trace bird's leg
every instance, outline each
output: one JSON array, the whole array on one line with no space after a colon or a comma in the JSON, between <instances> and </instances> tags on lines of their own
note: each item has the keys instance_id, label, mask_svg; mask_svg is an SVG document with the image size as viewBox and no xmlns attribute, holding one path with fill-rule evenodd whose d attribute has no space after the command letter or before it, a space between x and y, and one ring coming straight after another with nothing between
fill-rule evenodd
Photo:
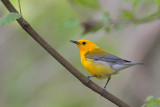
<instances>
[{"instance_id":1,"label":"bird's leg","mask_svg":"<svg viewBox=\"0 0 160 107\"><path fill-rule=\"evenodd\" d=\"M104 87L104 90L106 90L106 87L109 82L111 78L110 74L108 77L108 79Z\"/></svg>"},{"instance_id":2,"label":"bird's leg","mask_svg":"<svg viewBox=\"0 0 160 107\"><path fill-rule=\"evenodd\" d=\"M89 82L91 77L97 77L95 76L89 76L85 77L88 78L87 84Z\"/></svg>"}]
</instances>

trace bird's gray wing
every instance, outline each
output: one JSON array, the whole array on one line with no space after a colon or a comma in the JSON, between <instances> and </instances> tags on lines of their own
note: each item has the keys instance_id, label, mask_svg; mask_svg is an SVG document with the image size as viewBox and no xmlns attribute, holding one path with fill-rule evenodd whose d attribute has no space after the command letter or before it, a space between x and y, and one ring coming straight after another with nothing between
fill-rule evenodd
<instances>
[{"instance_id":1,"label":"bird's gray wing","mask_svg":"<svg viewBox=\"0 0 160 107\"><path fill-rule=\"evenodd\" d=\"M94 59L96 61L104 61L109 63L118 64L125 64L129 62L131 62L126 60L125 60L113 55L110 54L105 56L100 56L94 55L86 58L89 59Z\"/></svg>"},{"instance_id":2,"label":"bird's gray wing","mask_svg":"<svg viewBox=\"0 0 160 107\"><path fill-rule=\"evenodd\" d=\"M114 71L118 71L131 66L138 64L141 64L139 63L134 63L130 61L125 60L113 55L109 54L110 55L100 56L102 57L95 55L88 57L86 58L89 59L93 59L95 63L100 63L104 65L109 65Z\"/></svg>"}]
</instances>

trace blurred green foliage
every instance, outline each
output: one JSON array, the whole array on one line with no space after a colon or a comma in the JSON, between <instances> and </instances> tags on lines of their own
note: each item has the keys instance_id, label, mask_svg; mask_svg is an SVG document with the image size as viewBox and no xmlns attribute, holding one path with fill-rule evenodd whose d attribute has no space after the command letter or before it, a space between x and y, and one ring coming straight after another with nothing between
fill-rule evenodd
<instances>
[{"instance_id":1,"label":"blurred green foliage","mask_svg":"<svg viewBox=\"0 0 160 107\"><path fill-rule=\"evenodd\" d=\"M98 9L100 6L97 0L72 0L73 2L81 5L82 6L88 7L89 8Z\"/></svg>"},{"instance_id":2,"label":"blurred green foliage","mask_svg":"<svg viewBox=\"0 0 160 107\"><path fill-rule=\"evenodd\" d=\"M132 12L127 10L123 10L121 16L122 14L122 19L129 20L134 20L134 16L135 18L134 13L132 13Z\"/></svg>"},{"instance_id":3,"label":"blurred green foliage","mask_svg":"<svg viewBox=\"0 0 160 107\"><path fill-rule=\"evenodd\" d=\"M148 96L145 101L145 103L140 107L159 107L160 105L160 98L155 98L152 96Z\"/></svg>"},{"instance_id":4,"label":"blurred green foliage","mask_svg":"<svg viewBox=\"0 0 160 107\"><path fill-rule=\"evenodd\" d=\"M60 28L62 28L62 30L68 29L76 27L80 25L80 20L73 18L69 18L71 19L68 19L65 21L64 22Z\"/></svg>"},{"instance_id":5,"label":"blurred green foliage","mask_svg":"<svg viewBox=\"0 0 160 107\"><path fill-rule=\"evenodd\" d=\"M97 32L99 30L104 29L107 33L111 32L109 31L118 30L126 27L131 24L140 24L151 21L156 19L160 16L159 12L160 14L160 1L158 0L125 0L123 1L128 2L133 5L131 10L121 9L120 13L121 13L118 20L113 20L110 16L110 15L107 11L103 13L103 18L102 16L101 20L92 20L92 18L89 19L93 21L85 20L87 21L83 22L82 23L79 19L75 20L77 19L73 19L77 22L73 21L72 24L70 18L69 20L63 23L66 25L65 28L70 28L70 26L80 26L84 29L83 34L84 35L88 34L86 33ZM142 17L138 17L136 13L140 11L142 11L138 9L140 4L151 3L157 6L157 11L148 15ZM73 2L72 6L73 5L79 3L77 4L81 4L81 6L92 7L94 10L97 7L99 7L98 4L97 0L72 0ZM66 22L70 22L66 24ZM85 27L84 24L84 23L85 23ZM99 10L101 10L100 8ZM98 5L95 5L96 4ZM83 24L80 24L81 23ZM93 26L90 26L91 25Z\"/></svg>"}]
</instances>

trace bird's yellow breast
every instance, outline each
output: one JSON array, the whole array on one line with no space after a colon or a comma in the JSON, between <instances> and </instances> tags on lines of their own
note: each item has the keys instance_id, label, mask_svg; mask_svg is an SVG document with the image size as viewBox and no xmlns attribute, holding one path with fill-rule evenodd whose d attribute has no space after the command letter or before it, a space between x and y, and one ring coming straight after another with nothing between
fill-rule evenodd
<instances>
[{"instance_id":1,"label":"bird's yellow breast","mask_svg":"<svg viewBox=\"0 0 160 107\"><path fill-rule=\"evenodd\" d=\"M85 57L81 57L81 61L83 65L92 76L96 76L96 78L101 79L108 77L108 75L111 75L115 72L111 70L109 66L98 63L96 63L91 59L86 59Z\"/></svg>"}]
</instances>

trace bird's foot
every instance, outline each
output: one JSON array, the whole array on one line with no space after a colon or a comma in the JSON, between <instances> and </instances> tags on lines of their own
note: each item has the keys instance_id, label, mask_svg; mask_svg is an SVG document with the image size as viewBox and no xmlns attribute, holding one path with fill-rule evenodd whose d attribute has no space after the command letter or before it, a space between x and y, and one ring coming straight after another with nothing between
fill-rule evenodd
<instances>
[{"instance_id":1,"label":"bird's foot","mask_svg":"<svg viewBox=\"0 0 160 107\"><path fill-rule=\"evenodd\" d=\"M106 91L106 87L104 87L103 90Z\"/></svg>"},{"instance_id":2,"label":"bird's foot","mask_svg":"<svg viewBox=\"0 0 160 107\"><path fill-rule=\"evenodd\" d=\"M85 83L88 83L90 80L90 76L85 77L89 80Z\"/></svg>"},{"instance_id":3,"label":"bird's foot","mask_svg":"<svg viewBox=\"0 0 160 107\"><path fill-rule=\"evenodd\" d=\"M88 83L89 82L91 77L96 77L94 76L87 76L86 78L89 80L85 83Z\"/></svg>"}]
</instances>

